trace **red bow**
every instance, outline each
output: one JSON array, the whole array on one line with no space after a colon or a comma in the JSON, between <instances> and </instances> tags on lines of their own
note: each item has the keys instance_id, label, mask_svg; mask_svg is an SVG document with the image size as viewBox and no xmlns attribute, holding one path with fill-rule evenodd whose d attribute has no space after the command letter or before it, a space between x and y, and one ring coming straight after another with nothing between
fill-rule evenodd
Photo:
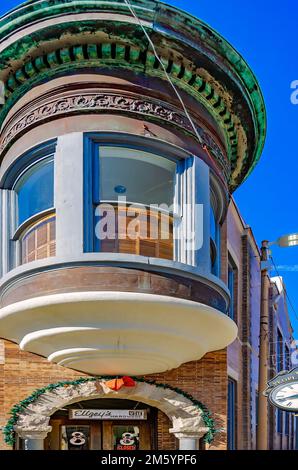
<instances>
[{"instance_id":1,"label":"red bow","mask_svg":"<svg viewBox=\"0 0 298 470\"><path fill-rule=\"evenodd\" d=\"M133 387L137 384L136 383L131 377L125 376L124 377L115 379L105 382L105 385L111 389L115 391L116 391L120 390L123 386L128 387Z\"/></svg>"}]
</instances>

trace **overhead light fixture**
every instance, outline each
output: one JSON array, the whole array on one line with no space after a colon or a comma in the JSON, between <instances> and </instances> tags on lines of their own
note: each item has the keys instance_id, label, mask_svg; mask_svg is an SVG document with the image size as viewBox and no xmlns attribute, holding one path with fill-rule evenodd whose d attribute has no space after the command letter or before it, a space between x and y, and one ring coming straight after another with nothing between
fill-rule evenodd
<instances>
[{"instance_id":1,"label":"overhead light fixture","mask_svg":"<svg viewBox=\"0 0 298 470\"><path fill-rule=\"evenodd\" d=\"M277 239L276 244L281 247L288 247L297 246L298 244L298 233L293 233L295 234L291 234L283 236Z\"/></svg>"},{"instance_id":2,"label":"overhead light fixture","mask_svg":"<svg viewBox=\"0 0 298 470\"><path fill-rule=\"evenodd\" d=\"M127 190L127 188L125 186L121 185L116 185L114 189L115 193L120 194L125 194Z\"/></svg>"}]
</instances>

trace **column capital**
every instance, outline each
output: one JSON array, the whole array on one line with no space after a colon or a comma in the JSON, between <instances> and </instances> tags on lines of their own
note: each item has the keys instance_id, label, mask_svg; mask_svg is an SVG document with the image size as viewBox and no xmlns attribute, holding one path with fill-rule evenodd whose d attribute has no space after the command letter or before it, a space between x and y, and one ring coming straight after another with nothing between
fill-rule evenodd
<instances>
[{"instance_id":1,"label":"column capital","mask_svg":"<svg viewBox=\"0 0 298 470\"><path fill-rule=\"evenodd\" d=\"M170 429L170 432L175 435L175 436L179 441L179 450L199 450L199 442L201 438L205 435L209 428L203 427L198 428L190 429L180 429L176 428Z\"/></svg>"},{"instance_id":2,"label":"column capital","mask_svg":"<svg viewBox=\"0 0 298 470\"><path fill-rule=\"evenodd\" d=\"M192 431L186 432L182 432L176 431L178 432L171 431L171 433L173 433L177 439L198 439L198 440L202 438L205 435L206 431L202 432L194 431L196 432L190 432Z\"/></svg>"},{"instance_id":3,"label":"column capital","mask_svg":"<svg viewBox=\"0 0 298 470\"><path fill-rule=\"evenodd\" d=\"M44 440L52 429L52 427L50 426L45 426L39 429L38 428L32 429L28 428L26 429L16 426L15 425L14 430L17 434L18 434L19 438L23 439L36 440Z\"/></svg>"}]
</instances>

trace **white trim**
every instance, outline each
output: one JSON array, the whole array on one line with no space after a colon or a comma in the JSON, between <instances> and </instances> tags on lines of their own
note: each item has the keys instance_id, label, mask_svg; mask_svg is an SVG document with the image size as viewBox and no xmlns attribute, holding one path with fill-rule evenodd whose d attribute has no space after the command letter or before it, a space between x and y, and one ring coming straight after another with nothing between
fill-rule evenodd
<instances>
[{"instance_id":1,"label":"white trim","mask_svg":"<svg viewBox=\"0 0 298 470\"><path fill-rule=\"evenodd\" d=\"M239 381L240 376L239 372L235 371L233 368L228 365L227 369L227 373L228 377L229 377L234 380L238 383Z\"/></svg>"},{"instance_id":2,"label":"white trim","mask_svg":"<svg viewBox=\"0 0 298 470\"><path fill-rule=\"evenodd\" d=\"M80 256L83 251L83 147L83 133L79 132L58 137L56 151L54 168L55 180L55 200L54 202L56 210L56 252L57 256Z\"/></svg>"}]
</instances>

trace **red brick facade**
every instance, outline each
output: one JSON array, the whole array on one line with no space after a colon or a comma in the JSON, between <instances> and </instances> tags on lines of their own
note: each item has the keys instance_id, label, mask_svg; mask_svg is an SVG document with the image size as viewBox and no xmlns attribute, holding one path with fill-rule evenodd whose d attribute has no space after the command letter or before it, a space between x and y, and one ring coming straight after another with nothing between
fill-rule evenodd
<instances>
[{"instance_id":1,"label":"red brick facade","mask_svg":"<svg viewBox=\"0 0 298 470\"><path fill-rule=\"evenodd\" d=\"M219 431L210 447L212 449L227 449L227 385L229 376L237 383L236 414L235 422L236 430L236 449L256 449L256 419L258 383L258 344L259 340L260 288L259 253L250 229L245 226L234 203L231 203L227 219L222 229L221 272L222 279L227 282L227 263L232 257L237 267L236 288L237 295L235 300L236 320L239 330L237 340L225 350L209 353L200 360L187 363L172 371L145 377L171 386L180 388L202 402L212 413ZM0 341L0 349L0 426L4 426L9 417L9 413L12 406L28 396L35 390L49 384L82 376L82 374L50 363L45 359L33 354L22 352L17 345L7 341ZM276 433L275 409L269 408L270 448L294 448L294 418L290 417L290 436ZM289 344L292 332L286 311L282 310L282 305L271 307L270 319L271 343L276 345L276 324L283 331ZM170 422L162 412L158 410L157 431L158 449L178 449L178 440L169 432ZM276 349L271 346L270 359L270 376L276 373L276 363L273 358L276 357ZM276 286L271 286L271 298L276 294ZM1 449L7 448L1 437Z\"/></svg>"},{"instance_id":2,"label":"red brick facade","mask_svg":"<svg viewBox=\"0 0 298 470\"><path fill-rule=\"evenodd\" d=\"M211 449L225 449L226 445L226 392L227 381L226 366L226 351L221 351L207 354L201 361L187 363L175 370L162 374L157 374L153 376L146 376L146 378L151 379L177 387L197 398L208 407L216 421L216 427L222 431L217 434ZM49 384L64 380L77 378L82 376L82 374L50 363L45 359L33 354L22 352L17 345L7 341L2 341L0 345L4 345L4 353L1 358L0 373L0 381L1 385L0 392L0 426L4 426L9 418L9 412L14 405L31 394L35 390ZM169 433L170 422L164 413L158 412L158 449L178 449L178 442L174 436ZM0 449L9 448L4 444L2 434Z\"/></svg>"}]
</instances>

